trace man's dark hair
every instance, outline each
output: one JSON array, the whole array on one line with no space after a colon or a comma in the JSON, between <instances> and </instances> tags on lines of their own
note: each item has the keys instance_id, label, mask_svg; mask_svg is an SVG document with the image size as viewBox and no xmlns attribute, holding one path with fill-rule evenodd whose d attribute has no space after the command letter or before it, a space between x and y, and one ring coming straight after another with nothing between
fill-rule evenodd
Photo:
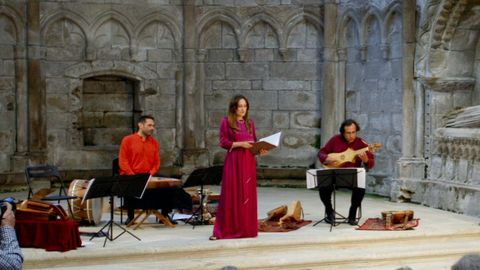
<instances>
[{"instance_id":1,"label":"man's dark hair","mask_svg":"<svg viewBox=\"0 0 480 270\"><path fill-rule=\"evenodd\" d=\"M347 119L342 122L342 123L339 130L340 134L344 135L345 127L348 126L349 126L353 124L356 126L356 130L357 132L360 131L360 127L358 123L355 120L351 119Z\"/></svg>"},{"instance_id":2,"label":"man's dark hair","mask_svg":"<svg viewBox=\"0 0 480 270\"><path fill-rule=\"evenodd\" d=\"M155 121L154 117L150 115L143 115L138 119L137 123L140 123L144 124L147 120L148 119L152 119L150 120Z\"/></svg>"}]
</instances>

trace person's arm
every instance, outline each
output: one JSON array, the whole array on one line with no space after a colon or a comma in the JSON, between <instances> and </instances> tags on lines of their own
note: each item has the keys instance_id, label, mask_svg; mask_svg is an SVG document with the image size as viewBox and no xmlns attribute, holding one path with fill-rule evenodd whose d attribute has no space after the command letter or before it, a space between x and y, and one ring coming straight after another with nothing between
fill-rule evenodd
<instances>
[{"instance_id":1,"label":"person's arm","mask_svg":"<svg viewBox=\"0 0 480 270\"><path fill-rule=\"evenodd\" d=\"M7 209L2 219L0 227L0 270L6 269L10 270L11 269L15 270L22 269L23 258L19 244L17 240L14 227L15 225L15 218L13 213L11 210L11 205L7 205Z\"/></svg>"},{"instance_id":2,"label":"person's arm","mask_svg":"<svg viewBox=\"0 0 480 270\"><path fill-rule=\"evenodd\" d=\"M334 148L333 150L334 144L334 138L336 137L332 137L325 145L325 146L320 149L318 153L318 157L320 161L322 164L326 164L331 162L332 161L328 160L328 154L334 152Z\"/></svg>"},{"instance_id":3,"label":"person's arm","mask_svg":"<svg viewBox=\"0 0 480 270\"><path fill-rule=\"evenodd\" d=\"M127 175L133 175L135 174L132 169L129 163L129 158L130 154L129 147L131 147L126 139L128 137L126 137L122 139L122 140L119 153L119 163L120 171L125 173Z\"/></svg>"},{"instance_id":4,"label":"person's arm","mask_svg":"<svg viewBox=\"0 0 480 270\"><path fill-rule=\"evenodd\" d=\"M155 151L153 165L152 169L150 171L150 175L155 175L158 171L160 167L160 149L159 142L158 144L155 140Z\"/></svg>"}]
</instances>

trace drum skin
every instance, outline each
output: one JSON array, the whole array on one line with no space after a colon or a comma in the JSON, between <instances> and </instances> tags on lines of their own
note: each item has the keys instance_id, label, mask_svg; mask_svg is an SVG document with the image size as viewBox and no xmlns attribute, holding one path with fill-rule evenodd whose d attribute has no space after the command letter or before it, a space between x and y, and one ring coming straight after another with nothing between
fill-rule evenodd
<instances>
[{"instance_id":1,"label":"drum skin","mask_svg":"<svg viewBox=\"0 0 480 270\"><path fill-rule=\"evenodd\" d=\"M98 225L101 221L103 202L103 198L97 198L86 200L82 205L82 201L88 186L89 180L76 179L71 182L68 191L68 195L73 196L77 196L77 198L70 200L70 205L71 203L73 213L76 220L82 222L86 222L91 225Z\"/></svg>"}]
</instances>

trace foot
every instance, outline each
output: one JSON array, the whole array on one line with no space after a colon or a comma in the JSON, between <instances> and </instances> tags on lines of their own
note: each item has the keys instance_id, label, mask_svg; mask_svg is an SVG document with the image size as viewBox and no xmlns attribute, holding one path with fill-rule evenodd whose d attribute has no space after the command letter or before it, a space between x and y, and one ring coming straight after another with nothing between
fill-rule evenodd
<instances>
[{"instance_id":1,"label":"foot","mask_svg":"<svg viewBox=\"0 0 480 270\"><path fill-rule=\"evenodd\" d=\"M358 223L356 219L354 218L348 218L348 223L353 226L359 225L358 224Z\"/></svg>"},{"instance_id":2,"label":"foot","mask_svg":"<svg viewBox=\"0 0 480 270\"><path fill-rule=\"evenodd\" d=\"M213 241L217 240L217 237L212 235L212 236L209 237L209 240Z\"/></svg>"},{"instance_id":3,"label":"foot","mask_svg":"<svg viewBox=\"0 0 480 270\"><path fill-rule=\"evenodd\" d=\"M331 224L334 222L334 217L333 213L330 213L326 214L326 215L324 219L326 223Z\"/></svg>"},{"instance_id":4,"label":"foot","mask_svg":"<svg viewBox=\"0 0 480 270\"><path fill-rule=\"evenodd\" d=\"M127 218L124 223L126 225L127 225L134 219L132 218Z\"/></svg>"}]
</instances>

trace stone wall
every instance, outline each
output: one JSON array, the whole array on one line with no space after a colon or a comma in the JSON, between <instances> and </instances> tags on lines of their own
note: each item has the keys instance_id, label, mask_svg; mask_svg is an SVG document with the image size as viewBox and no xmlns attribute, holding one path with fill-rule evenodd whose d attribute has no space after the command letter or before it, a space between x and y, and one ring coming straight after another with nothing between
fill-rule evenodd
<instances>
[{"instance_id":1,"label":"stone wall","mask_svg":"<svg viewBox=\"0 0 480 270\"><path fill-rule=\"evenodd\" d=\"M155 137L160 140L162 167L206 166L221 163L226 152L218 148L218 128L221 117L225 115L229 99L236 93L246 94L251 104L251 115L256 123L259 137L281 130L284 134L281 147L270 155L259 159L259 166L277 168L281 167L306 168L314 163L319 144L322 91L323 16L321 1L121 1L18 1L3 2L0 6L0 44L2 48L0 55L0 119L0 172L11 182L13 173L21 173L27 164L48 163L58 165L62 171L109 170L113 158L117 155L120 138L135 129L135 121L140 114L151 114L156 118L157 130Z\"/></svg>"},{"instance_id":2,"label":"stone wall","mask_svg":"<svg viewBox=\"0 0 480 270\"><path fill-rule=\"evenodd\" d=\"M399 3L380 1L373 3L369 1L363 3L359 2L346 2L341 6L340 13L341 22L338 27L339 46L338 50L339 66L343 71L338 75L340 87L344 88L346 103L346 117L358 120L362 130L359 134L369 143L382 143L382 149L376 153L376 167L369 173L370 179L368 185L370 192L386 195L390 194L390 182L395 170L395 163L401 155L402 105L402 62L403 54L402 21L401 7Z\"/></svg>"}]
</instances>

